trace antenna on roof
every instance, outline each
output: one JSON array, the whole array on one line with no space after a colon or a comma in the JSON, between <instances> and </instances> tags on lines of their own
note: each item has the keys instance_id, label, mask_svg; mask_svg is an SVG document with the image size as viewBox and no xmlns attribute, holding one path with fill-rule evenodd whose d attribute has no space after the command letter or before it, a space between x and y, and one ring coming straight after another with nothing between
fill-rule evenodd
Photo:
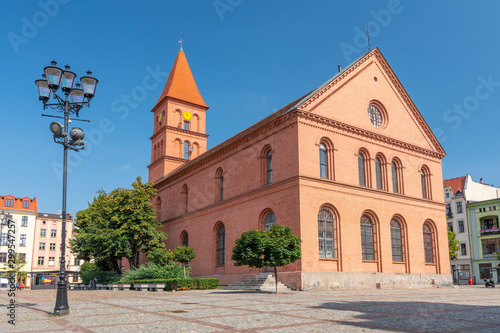
<instances>
[{"instance_id":1,"label":"antenna on roof","mask_svg":"<svg viewBox=\"0 0 500 333\"><path fill-rule=\"evenodd\" d=\"M369 52L371 48L370 47L370 43L369 30L368 25L367 23L366 28L365 30L367 35L368 50Z\"/></svg>"},{"instance_id":2,"label":"antenna on roof","mask_svg":"<svg viewBox=\"0 0 500 333\"><path fill-rule=\"evenodd\" d=\"M183 41L182 37L178 42L180 43L180 51L183 51L182 45Z\"/></svg>"}]
</instances>

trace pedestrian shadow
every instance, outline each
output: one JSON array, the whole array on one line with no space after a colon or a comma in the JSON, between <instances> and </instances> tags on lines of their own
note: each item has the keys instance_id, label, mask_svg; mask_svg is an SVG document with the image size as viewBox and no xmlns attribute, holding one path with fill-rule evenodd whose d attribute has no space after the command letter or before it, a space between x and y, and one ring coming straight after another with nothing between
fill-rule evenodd
<instances>
[{"instance_id":1,"label":"pedestrian shadow","mask_svg":"<svg viewBox=\"0 0 500 333\"><path fill-rule=\"evenodd\" d=\"M340 302L326 302L309 308L322 310L316 318L329 320L354 327L372 329L391 332L495 332L500 332L500 306L483 306L421 301L411 302L363 301L359 302L338 301ZM328 315L327 311L331 311L331 316Z\"/></svg>"}]
</instances>

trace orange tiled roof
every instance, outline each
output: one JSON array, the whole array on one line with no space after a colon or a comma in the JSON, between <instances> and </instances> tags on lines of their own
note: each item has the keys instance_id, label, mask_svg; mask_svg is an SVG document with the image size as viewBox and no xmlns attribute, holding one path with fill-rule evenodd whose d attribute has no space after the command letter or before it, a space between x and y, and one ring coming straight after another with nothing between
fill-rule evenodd
<instances>
[{"instance_id":1,"label":"orange tiled roof","mask_svg":"<svg viewBox=\"0 0 500 333\"><path fill-rule=\"evenodd\" d=\"M171 97L205 107L209 108L205 103L198 89L185 55L182 48L178 53L162 93L156 104L157 106L165 97Z\"/></svg>"},{"instance_id":2,"label":"orange tiled roof","mask_svg":"<svg viewBox=\"0 0 500 333\"><path fill-rule=\"evenodd\" d=\"M456 193L459 189L461 192L465 192L464 191L466 176L461 176L463 177L459 177L443 181L444 186L448 186L452 188L453 193Z\"/></svg>"}]
</instances>

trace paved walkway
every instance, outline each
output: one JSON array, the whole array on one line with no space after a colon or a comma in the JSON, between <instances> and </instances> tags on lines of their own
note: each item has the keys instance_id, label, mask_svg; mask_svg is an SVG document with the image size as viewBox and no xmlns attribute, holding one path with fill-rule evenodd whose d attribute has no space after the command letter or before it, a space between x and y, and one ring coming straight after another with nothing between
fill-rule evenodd
<instances>
[{"instance_id":1,"label":"paved walkway","mask_svg":"<svg viewBox=\"0 0 500 333\"><path fill-rule=\"evenodd\" d=\"M0 292L0 332L221 332L443 332L500 332L500 288L493 289L482 286L464 286L459 288L420 290L331 291L325 292L294 292L277 295L266 293L240 292L219 290L171 292L97 291L69 291L70 316L52 317L56 290L22 291L16 292L16 326L8 325L6 316L9 299L6 292Z\"/></svg>"}]
</instances>

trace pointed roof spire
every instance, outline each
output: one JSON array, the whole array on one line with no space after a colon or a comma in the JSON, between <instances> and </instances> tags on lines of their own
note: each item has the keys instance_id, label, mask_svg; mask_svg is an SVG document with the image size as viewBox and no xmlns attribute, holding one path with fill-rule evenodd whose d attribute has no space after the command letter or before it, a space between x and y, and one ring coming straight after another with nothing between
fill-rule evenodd
<instances>
[{"instance_id":1,"label":"pointed roof spire","mask_svg":"<svg viewBox=\"0 0 500 333\"><path fill-rule=\"evenodd\" d=\"M163 101L166 97L170 97L205 107L209 108L205 103L198 89L183 50L181 46L174 63L162 93L156 105Z\"/></svg>"}]
</instances>

